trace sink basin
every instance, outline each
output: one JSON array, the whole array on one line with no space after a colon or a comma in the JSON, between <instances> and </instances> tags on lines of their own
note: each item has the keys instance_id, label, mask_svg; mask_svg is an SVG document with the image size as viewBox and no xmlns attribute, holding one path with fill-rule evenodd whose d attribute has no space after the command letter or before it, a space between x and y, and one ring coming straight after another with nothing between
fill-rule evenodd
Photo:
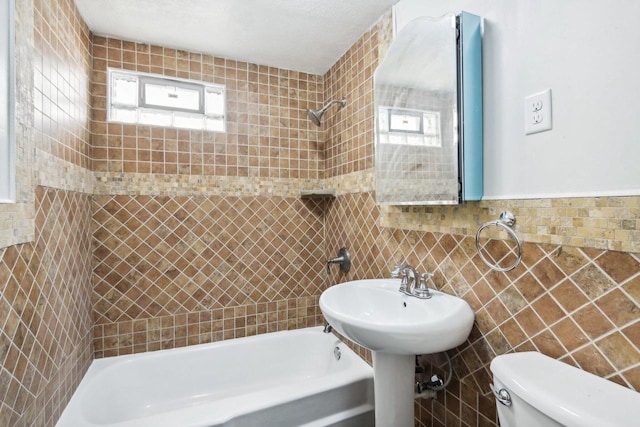
<instances>
[{"instance_id":1,"label":"sink basin","mask_svg":"<svg viewBox=\"0 0 640 427\"><path fill-rule=\"evenodd\" d=\"M419 299L399 292L400 279L373 279L347 282L330 287L322 293L319 302L320 307L328 323L347 338L373 351L395 354L409 355L435 353L453 348L463 343L470 333L474 319L474 313L468 304L460 298L430 289L432 295L431 299Z\"/></svg>"},{"instance_id":2,"label":"sink basin","mask_svg":"<svg viewBox=\"0 0 640 427\"><path fill-rule=\"evenodd\" d=\"M374 279L347 282L330 287L321 294L319 305L326 319L333 328L349 339L372 351L374 378L375 418L377 427L414 427L415 355L445 351L461 344L467 339L474 321L474 313L468 304L459 298L433 290L431 299L419 299L399 292L400 279Z\"/></svg>"}]
</instances>

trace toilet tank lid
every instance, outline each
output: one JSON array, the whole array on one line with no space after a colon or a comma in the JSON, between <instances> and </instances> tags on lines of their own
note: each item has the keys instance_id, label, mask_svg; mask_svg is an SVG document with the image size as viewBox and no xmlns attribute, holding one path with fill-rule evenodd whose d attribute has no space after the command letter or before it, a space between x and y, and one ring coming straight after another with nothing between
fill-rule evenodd
<instances>
[{"instance_id":1,"label":"toilet tank lid","mask_svg":"<svg viewBox=\"0 0 640 427\"><path fill-rule=\"evenodd\" d=\"M539 353L535 352L520 352L497 356L491 363L490 368L496 378L507 388L529 404L561 424L568 426L637 426L640 419L640 393Z\"/></svg>"}]
</instances>

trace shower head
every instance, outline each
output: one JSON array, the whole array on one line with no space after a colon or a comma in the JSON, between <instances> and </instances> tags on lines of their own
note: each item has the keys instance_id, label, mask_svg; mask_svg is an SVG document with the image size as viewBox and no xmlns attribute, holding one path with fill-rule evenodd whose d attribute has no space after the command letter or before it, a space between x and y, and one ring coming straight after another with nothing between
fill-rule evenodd
<instances>
[{"instance_id":1,"label":"shower head","mask_svg":"<svg viewBox=\"0 0 640 427\"><path fill-rule=\"evenodd\" d=\"M307 111L308 116L313 122L317 126L321 126L321 120L322 116L327 109L332 105L339 102L341 108L345 107L347 102L345 97L341 98L343 99L337 100L333 100L326 104L323 108L319 110L315 110L309 109Z\"/></svg>"}]
</instances>

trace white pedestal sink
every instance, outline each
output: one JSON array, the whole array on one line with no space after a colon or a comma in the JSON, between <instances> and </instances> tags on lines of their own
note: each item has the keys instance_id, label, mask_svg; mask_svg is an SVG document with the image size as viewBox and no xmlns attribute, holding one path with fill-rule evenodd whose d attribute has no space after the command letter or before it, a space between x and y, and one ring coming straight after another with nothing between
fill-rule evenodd
<instances>
[{"instance_id":1,"label":"white pedestal sink","mask_svg":"<svg viewBox=\"0 0 640 427\"><path fill-rule=\"evenodd\" d=\"M448 350L462 344L468 336L473 325L474 313L465 300L430 289L433 298L420 299L399 293L400 279L373 279L348 282L333 286L323 292L319 300L320 307L329 324L347 338L373 351L376 427L409 427L414 425L414 358L416 354L430 354Z\"/></svg>"}]
</instances>

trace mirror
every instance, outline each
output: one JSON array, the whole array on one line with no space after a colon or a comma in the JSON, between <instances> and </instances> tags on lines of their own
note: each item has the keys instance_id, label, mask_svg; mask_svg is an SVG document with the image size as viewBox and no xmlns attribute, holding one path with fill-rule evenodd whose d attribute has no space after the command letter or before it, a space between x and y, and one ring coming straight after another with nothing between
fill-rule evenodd
<instances>
[{"instance_id":1,"label":"mirror","mask_svg":"<svg viewBox=\"0 0 640 427\"><path fill-rule=\"evenodd\" d=\"M474 71L473 61L469 61L469 69L465 70L462 65L464 46L459 43L462 22L461 15L444 15L436 19L421 17L410 22L397 34L386 55L374 74L375 120L376 137L375 156L376 198L378 204L404 205L409 204L457 204L464 200L480 199L482 191L482 132L480 52L480 18L470 15L476 21L475 42L471 43L478 51L475 56L479 80L475 81L480 96L467 98L463 92L465 71ZM468 160L463 148L475 141L465 133L465 106L480 118L469 117L469 122L476 121L480 128L472 129L480 146L478 159ZM479 175L469 176L479 187L479 197L475 189L471 195L465 185L465 167L479 168Z\"/></svg>"}]
</instances>

